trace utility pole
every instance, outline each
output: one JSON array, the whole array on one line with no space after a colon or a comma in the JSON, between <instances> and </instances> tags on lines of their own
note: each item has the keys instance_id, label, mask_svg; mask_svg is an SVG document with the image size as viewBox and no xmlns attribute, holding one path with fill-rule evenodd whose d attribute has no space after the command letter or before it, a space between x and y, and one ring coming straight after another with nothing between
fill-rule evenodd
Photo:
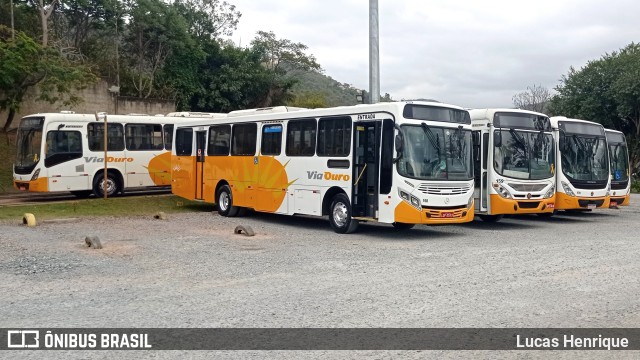
<instances>
[{"instance_id":1,"label":"utility pole","mask_svg":"<svg viewBox=\"0 0 640 360\"><path fill-rule=\"evenodd\" d=\"M369 81L370 103L374 104L380 102L380 75L379 52L379 27L378 4L378 0L369 0L369 53L370 57L369 62Z\"/></svg>"},{"instance_id":2,"label":"utility pole","mask_svg":"<svg viewBox=\"0 0 640 360\"><path fill-rule=\"evenodd\" d=\"M13 0L10 0L10 9L11 25L12 37L12 41L15 41L15 36L14 19Z\"/></svg>"}]
</instances>

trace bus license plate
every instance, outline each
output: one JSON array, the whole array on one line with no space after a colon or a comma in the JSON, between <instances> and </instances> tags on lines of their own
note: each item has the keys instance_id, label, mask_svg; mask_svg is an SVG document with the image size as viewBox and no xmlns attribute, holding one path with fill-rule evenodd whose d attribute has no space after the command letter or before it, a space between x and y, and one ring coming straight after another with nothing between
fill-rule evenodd
<instances>
[{"instance_id":1,"label":"bus license plate","mask_svg":"<svg viewBox=\"0 0 640 360\"><path fill-rule=\"evenodd\" d=\"M596 204L588 204L587 207L589 209L596 209Z\"/></svg>"},{"instance_id":2,"label":"bus license plate","mask_svg":"<svg viewBox=\"0 0 640 360\"><path fill-rule=\"evenodd\" d=\"M618 205L616 201L611 201L610 204L610 206L617 206Z\"/></svg>"},{"instance_id":3,"label":"bus license plate","mask_svg":"<svg viewBox=\"0 0 640 360\"><path fill-rule=\"evenodd\" d=\"M455 215L451 212L443 212L442 214L441 212L441 217L444 218L453 218L454 216Z\"/></svg>"}]
</instances>

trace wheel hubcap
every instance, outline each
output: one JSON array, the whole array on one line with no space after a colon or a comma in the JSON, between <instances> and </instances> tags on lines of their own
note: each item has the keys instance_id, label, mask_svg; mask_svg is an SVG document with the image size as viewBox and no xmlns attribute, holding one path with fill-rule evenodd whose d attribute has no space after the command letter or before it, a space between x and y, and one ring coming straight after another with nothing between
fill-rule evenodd
<instances>
[{"instance_id":1,"label":"wheel hubcap","mask_svg":"<svg viewBox=\"0 0 640 360\"><path fill-rule=\"evenodd\" d=\"M220 208L222 211L226 211L228 209L230 201L229 195L225 192L222 192L220 196L219 203Z\"/></svg>"},{"instance_id":2,"label":"wheel hubcap","mask_svg":"<svg viewBox=\"0 0 640 360\"><path fill-rule=\"evenodd\" d=\"M111 179L108 179L106 183L106 193L109 195L113 194L115 191L116 186L115 182ZM100 189L103 193L104 191L104 185L105 183L103 179L100 183Z\"/></svg>"},{"instance_id":3,"label":"wheel hubcap","mask_svg":"<svg viewBox=\"0 0 640 360\"><path fill-rule=\"evenodd\" d=\"M333 211L333 219L336 224L340 227L344 227L346 225L348 217L348 213L347 206L343 203L339 202L334 206Z\"/></svg>"}]
</instances>

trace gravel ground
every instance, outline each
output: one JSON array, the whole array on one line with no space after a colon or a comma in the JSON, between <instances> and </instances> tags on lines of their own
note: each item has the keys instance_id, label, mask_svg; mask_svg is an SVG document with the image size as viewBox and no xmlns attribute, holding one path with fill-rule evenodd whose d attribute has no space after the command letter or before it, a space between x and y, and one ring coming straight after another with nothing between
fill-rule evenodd
<instances>
[{"instance_id":1,"label":"gravel ground","mask_svg":"<svg viewBox=\"0 0 640 360\"><path fill-rule=\"evenodd\" d=\"M327 220L259 214L243 218L225 218L209 213L175 214L165 221L144 217L83 219L73 223L50 223L27 229L15 222L0 222L0 327L24 328L35 327L362 327L640 327L640 241L640 196L633 196L631 206L618 210L605 210L540 219L536 217L506 218L496 224L477 222L460 226L418 227L402 233L389 226L365 223L355 235L333 234ZM471 357L510 358L514 353L462 352L190 352L59 352L11 352L24 357L136 358L209 357L216 355L233 358L367 357L376 358ZM554 357L607 358L607 352L554 353ZM95 250L84 247L85 235L99 235L105 249ZM233 235L234 226L247 223L257 232L255 237ZM518 352L516 357L548 357L549 352ZM625 352L616 356L638 357L638 353Z\"/></svg>"}]
</instances>

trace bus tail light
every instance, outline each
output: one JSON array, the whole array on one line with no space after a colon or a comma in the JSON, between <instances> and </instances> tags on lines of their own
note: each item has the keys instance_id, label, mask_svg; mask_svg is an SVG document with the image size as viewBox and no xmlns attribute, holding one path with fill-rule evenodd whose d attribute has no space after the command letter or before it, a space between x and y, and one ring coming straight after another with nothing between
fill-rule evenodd
<instances>
[{"instance_id":1,"label":"bus tail light","mask_svg":"<svg viewBox=\"0 0 640 360\"><path fill-rule=\"evenodd\" d=\"M31 179L31 181L34 181L38 179L40 173L40 169L37 169L34 173Z\"/></svg>"}]
</instances>

